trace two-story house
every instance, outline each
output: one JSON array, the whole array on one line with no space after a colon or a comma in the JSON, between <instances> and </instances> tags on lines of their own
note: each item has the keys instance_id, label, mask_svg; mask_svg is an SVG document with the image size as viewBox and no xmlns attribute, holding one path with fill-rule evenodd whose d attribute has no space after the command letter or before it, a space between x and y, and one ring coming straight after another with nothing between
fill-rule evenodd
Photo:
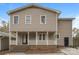
<instances>
[{"instance_id":1,"label":"two-story house","mask_svg":"<svg viewBox=\"0 0 79 59\"><path fill-rule=\"evenodd\" d=\"M30 4L30 5L22 7L12 10L9 11L8 14L10 16L10 20L9 33L10 33L9 37L9 41L10 49L17 49L15 48L19 46L20 47L25 46L23 47L30 46L38 46L36 47L40 46L44 46L42 47L47 46L53 46L51 47L56 46L65 46L63 47L73 46L72 31L72 20L75 18L59 18L59 16L61 12L57 10L48 8L46 7L41 6L32 4ZM11 34L14 33L15 33L16 36L16 40L12 40L11 38Z\"/></svg>"}]
</instances>

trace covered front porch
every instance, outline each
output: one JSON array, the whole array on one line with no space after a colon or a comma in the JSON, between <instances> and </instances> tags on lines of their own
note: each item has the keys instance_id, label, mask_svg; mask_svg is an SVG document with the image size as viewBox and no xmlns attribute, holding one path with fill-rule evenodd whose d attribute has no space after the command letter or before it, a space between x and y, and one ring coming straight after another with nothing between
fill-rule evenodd
<instances>
[{"instance_id":1,"label":"covered front porch","mask_svg":"<svg viewBox=\"0 0 79 59\"><path fill-rule=\"evenodd\" d=\"M55 32L15 32L16 39L14 40L11 39L11 36L10 38L10 45L57 45L57 41L56 34ZM10 34L11 35L11 31Z\"/></svg>"}]
</instances>

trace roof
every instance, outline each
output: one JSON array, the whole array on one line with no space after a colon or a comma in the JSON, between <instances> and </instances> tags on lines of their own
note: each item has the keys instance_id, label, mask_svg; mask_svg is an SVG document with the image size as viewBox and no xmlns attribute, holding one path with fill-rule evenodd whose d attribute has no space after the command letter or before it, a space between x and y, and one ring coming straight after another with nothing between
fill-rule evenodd
<instances>
[{"instance_id":1,"label":"roof","mask_svg":"<svg viewBox=\"0 0 79 59\"><path fill-rule=\"evenodd\" d=\"M1 32L0 30L0 37L9 37L9 33ZM16 36L12 35L13 38L16 38L14 37Z\"/></svg>"},{"instance_id":2,"label":"roof","mask_svg":"<svg viewBox=\"0 0 79 59\"><path fill-rule=\"evenodd\" d=\"M54 12L55 12L59 14L60 14L60 11L55 9L51 9L47 7L45 7L35 4L30 4L23 6L15 9L13 10L8 11L8 14L10 14L21 10L27 8L31 7L35 7L48 10Z\"/></svg>"},{"instance_id":3,"label":"roof","mask_svg":"<svg viewBox=\"0 0 79 59\"><path fill-rule=\"evenodd\" d=\"M58 18L58 20L71 20L71 21L75 19L76 18Z\"/></svg>"}]
</instances>

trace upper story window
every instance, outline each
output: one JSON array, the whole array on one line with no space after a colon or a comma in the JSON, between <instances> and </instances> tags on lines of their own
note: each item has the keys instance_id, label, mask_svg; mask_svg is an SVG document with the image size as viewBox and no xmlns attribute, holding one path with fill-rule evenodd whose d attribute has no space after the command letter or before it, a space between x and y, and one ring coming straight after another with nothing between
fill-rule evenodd
<instances>
[{"instance_id":1,"label":"upper story window","mask_svg":"<svg viewBox=\"0 0 79 59\"><path fill-rule=\"evenodd\" d=\"M42 15L40 18L40 24L46 24L46 16Z\"/></svg>"},{"instance_id":2,"label":"upper story window","mask_svg":"<svg viewBox=\"0 0 79 59\"><path fill-rule=\"evenodd\" d=\"M13 19L13 24L19 24L19 16L14 16Z\"/></svg>"},{"instance_id":3,"label":"upper story window","mask_svg":"<svg viewBox=\"0 0 79 59\"><path fill-rule=\"evenodd\" d=\"M32 16L29 15L25 16L25 24L31 24L31 17Z\"/></svg>"}]
</instances>

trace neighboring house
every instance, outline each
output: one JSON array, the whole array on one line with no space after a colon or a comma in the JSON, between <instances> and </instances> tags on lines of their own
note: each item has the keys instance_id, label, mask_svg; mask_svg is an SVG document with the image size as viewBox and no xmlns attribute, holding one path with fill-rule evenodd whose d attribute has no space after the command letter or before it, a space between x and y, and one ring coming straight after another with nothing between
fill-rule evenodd
<instances>
[{"instance_id":1,"label":"neighboring house","mask_svg":"<svg viewBox=\"0 0 79 59\"><path fill-rule=\"evenodd\" d=\"M9 33L1 32L0 33L0 50L4 50L9 49ZM12 39L16 37L12 36Z\"/></svg>"},{"instance_id":2,"label":"neighboring house","mask_svg":"<svg viewBox=\"0 0 79 59\"><path fill-rule=\"evenodd\" d=\"M9 39L10 37L10 48L14 47L12 46L18 46L16 47L25 45L28 46L34 46L32 45L39 46L65 46L63 47L73 46L72 31L72 20L75 18L59 18L60 12L60 11L54 9L50 9L46 7L43 7L38 5L30 4L30 5L15 9L8 12L8 14L10 17L10 26L9 31L10 35ZM16 39L14 44L12 44L11 35L11 33L16 33Z\"/></svg>"}]
</instances>

